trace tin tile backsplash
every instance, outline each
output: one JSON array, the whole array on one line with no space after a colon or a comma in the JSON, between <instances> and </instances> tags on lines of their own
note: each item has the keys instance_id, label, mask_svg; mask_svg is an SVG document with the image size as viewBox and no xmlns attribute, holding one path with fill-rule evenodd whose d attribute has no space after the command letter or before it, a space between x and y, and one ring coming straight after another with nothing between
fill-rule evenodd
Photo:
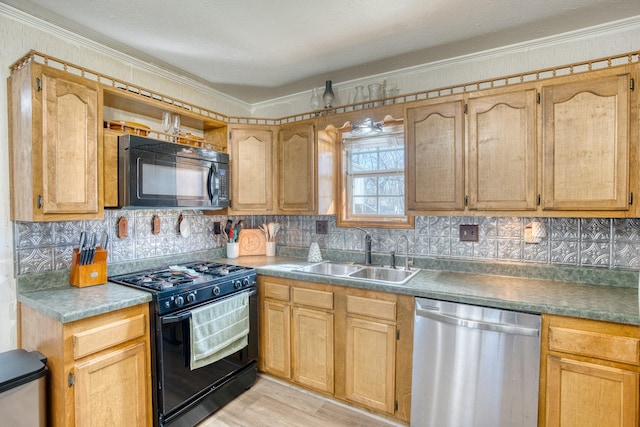
<instances>
[{"instance_id":1,"label":"tin tile backsplash","mask_svg":"<svg viewBox=\"0 0 640 427\"><path fill-rule=\"evenodd\" d=\"M472 260L487 260L628 269L640 269L640 219L629 219L449 217L416 217L414 230L368 229L373 237L373 253L388 253L392 250L404 251L404 244L396 248L397 239L403 233L409 238L409 255ZM109 262L149 258L215 248L225 245L223 236L214 234L214 222L225 224L227 216L207 215L200 211L168 210L107 210L103 221L78 221L43 223L14 222L15 271L20 274L69 268L73 246L77 246L81 231L100 234L105 230L109 235ZM273 221L281 223L277 244L305 248L312 242L318 242L321 249L348 250L362 250L364 233L358 229L336 227L334 216L245 216L232 218L234 223L243 218L247 228L255 228L264 222ZM546 236L538 243L525 243L525 228L533 221L540 221ZM479 229L479 242L461 242L459 238L459 224L477 224ZM117 223L122 216L128 219L128 237L121 239L117 237ZM178 219L181 214L190 222L190 233L185 237L179 233ZM329 224L328 235L316 235L316 220L326 220ZM157 214L161 222L159 234L152 234L152 217Z\"/></svg>"}]
</instances>

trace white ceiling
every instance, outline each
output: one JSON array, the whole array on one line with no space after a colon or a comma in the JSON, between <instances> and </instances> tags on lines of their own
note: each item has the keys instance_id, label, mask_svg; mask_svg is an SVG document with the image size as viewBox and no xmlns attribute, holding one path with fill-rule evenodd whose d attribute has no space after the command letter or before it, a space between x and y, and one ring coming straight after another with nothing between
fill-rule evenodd
<instances>
[{"instance_id":1,"label":"white ceiling","mask_svg":"<svg viewBox=\"0 0 640 427\"><path fill-rule=\"evenodd\" d=\"M244 102L254 103L308 90L323 85L326 79L341 82L554 35L640 15L640 0L311 0L0 0L4 3L137 58L193 78Z\"/></svg>"}]
</instances>

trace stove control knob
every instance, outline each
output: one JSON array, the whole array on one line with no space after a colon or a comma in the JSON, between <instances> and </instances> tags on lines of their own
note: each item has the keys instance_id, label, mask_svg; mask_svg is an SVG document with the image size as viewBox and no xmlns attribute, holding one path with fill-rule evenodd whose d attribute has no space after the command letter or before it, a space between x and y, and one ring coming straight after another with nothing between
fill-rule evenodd
<instances>
[{"instance_id":1,"label":"stove control knob","mask_svg":"<svg viewBox=\"0 0 640 427\"><path fill-rule=\"evenodd\" d=\"M180 306L182 306L184 303L184 298L181 296L179 296L175 298L175 305Z\"/></svg>"},{"instance_id":2,"label":"stove control knob","mask_svg":"<svg viewBox=\"0 0 640 427\"><path fill-rule=\"evenodd\" d=\"M191 293L187 295L187 299L186 297L188 303L194 303L192 302L196 301L196 295L193 293Z\"/></svg>"},{"instance_id":3,"label":"stove control knob","mask_svg":"<svg viewBox=\"0 0 640 427\"><path fill-rule=\"evenodd\" d=\"M221 291L219 287L217 286L215 286L212 291L212 292L214 296L218 296L219 295Z\"/></svg>"},{"instance_id":4,"label":"stove control knob","mask_svg":"<svg viewBox=\"0 0 640 427\"><path fill-rule=\"evenodd\" d=\"M242 281L242 286L245 287L249 286L249 280L248 278L244 278Z\"/></svg>"},{"instance_id":5,"label":"stove control knob","mask_svg":"<svg viewBox=\"0 0 640 427\"><path fill-rule=\"evenodd\" d=\"M242 284L240 280L238 280L234 282L234 288L236 289L240 289L242 286Z\"/></svg>"}]
</instances>

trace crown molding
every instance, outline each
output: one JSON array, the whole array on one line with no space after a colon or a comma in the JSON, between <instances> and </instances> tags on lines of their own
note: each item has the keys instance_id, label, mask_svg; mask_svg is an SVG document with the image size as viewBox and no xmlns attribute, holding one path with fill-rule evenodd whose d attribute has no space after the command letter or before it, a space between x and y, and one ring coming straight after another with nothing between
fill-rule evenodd
<instances>
[{"instance_id":1,"label":"crown molding","mask_svg":"<svg viewBox=\"0 0 640 427\"><path fill-rule=\"evenodd\" d=\"M599 37L605 35L618 32L632 30L640 30L640 15L624 19L542 38L473 53L445 59L368 76L366 78L334 83L334 90L338 90L342 87L349 88L356 85L361 85L373 80L391 79L402 75L424 73L453 66L464 66L481 60L494 59L531 50L538 50L587 38ZM291 102L302 97L309 97L312 89L309 90L253 104L253 109L259 108L267 108L281 104Z\"/></svg>"}]
</instances>

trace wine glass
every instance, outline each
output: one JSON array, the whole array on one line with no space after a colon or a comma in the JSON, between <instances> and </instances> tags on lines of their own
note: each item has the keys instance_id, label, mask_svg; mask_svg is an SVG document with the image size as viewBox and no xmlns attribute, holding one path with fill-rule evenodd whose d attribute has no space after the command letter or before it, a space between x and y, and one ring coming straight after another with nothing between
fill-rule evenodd
<instances>
[{"instance_id":1,"label":"wine glass","mask_svg":"<svg viewBox=\"0 0 640 427\"><path fill-rule=\"evenodd\" d=\"M169 131L172 127L172 120L171 113L165 110L162 114L162 126L165 133L168 133Z\"/></svg>"},{"instance_id":2,"label":"wine glass","mask_svg":"<svg viewBox=\"0 0 640 427\"><path fill-rule=\"evenodd\" d=\"M173 115L172 116L172 121L173 133L175 134L179 134L180 130L180 122L181 120L180 115L176 114L175 114Z\"/></svg>"}]
</instances>

